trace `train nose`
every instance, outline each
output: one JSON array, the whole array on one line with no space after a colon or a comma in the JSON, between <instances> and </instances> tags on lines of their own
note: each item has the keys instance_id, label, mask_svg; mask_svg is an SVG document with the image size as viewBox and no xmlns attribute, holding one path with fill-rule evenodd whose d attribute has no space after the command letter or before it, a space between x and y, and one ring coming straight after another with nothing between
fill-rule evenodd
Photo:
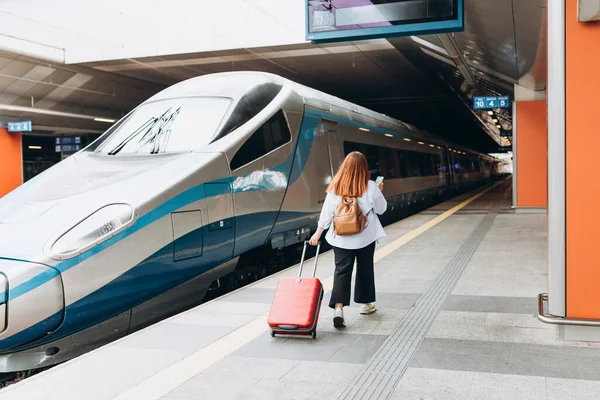
<instances>
[{"instance_id":1,"label":"train nose","mask_svg":"<svg viewBox=\"0 0 600 400\"><path fill-rule=\"evenodd\" d=\"M57 269L36 263L3 259L0 259L0 352L43 338L60 326L64 317L64 291L60 273Z\"/></svg>"}]
</instances>

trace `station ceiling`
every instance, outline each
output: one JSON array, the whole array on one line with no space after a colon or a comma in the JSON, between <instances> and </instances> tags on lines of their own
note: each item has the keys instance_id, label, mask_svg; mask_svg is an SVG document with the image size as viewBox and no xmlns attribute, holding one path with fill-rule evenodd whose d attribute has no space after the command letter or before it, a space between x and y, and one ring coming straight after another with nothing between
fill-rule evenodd
<instances>
[{"instance_id":1,"label":"station ceiling","mask_svg":"<svg viewBox=\"0 0 600 400\"><path fill-rule=\"evenodd\" d=\"M162 89L163 85L114 74L110 74L76 65L58 65L7 53L0 52L0 123L22 120L31 120L35 134L88 133L103 133L111 124L107 122L101 122L93 119L116 120L153 94Z\"/></svg>"},{"instance_id":2,"label":"station ceiling","mask_svg":"<svg viewBox=\"0 0 600 400\"><path fill-rule=\"evenodd\" d=\"M472 95L513 95L514 85L518 84L528 89L544 91L546 82L545 0L465 0L465 31L451 36L453 50L439 36L408 37L316 45L305 43L283 46L171 55L60 66L0 52L0 103L39 108L116 119L164 87L192 77L215 72L238 70L256 70L272 72L400 119L482 152L496 152L503 142L493 118L508 132L512 129L511 110L499 111L493 116L472 110ZM36 126L59 132L66 129L103 131L108 125L94 120L0 110L0 117L31 118Z\"/></svg>"}]
</instances>

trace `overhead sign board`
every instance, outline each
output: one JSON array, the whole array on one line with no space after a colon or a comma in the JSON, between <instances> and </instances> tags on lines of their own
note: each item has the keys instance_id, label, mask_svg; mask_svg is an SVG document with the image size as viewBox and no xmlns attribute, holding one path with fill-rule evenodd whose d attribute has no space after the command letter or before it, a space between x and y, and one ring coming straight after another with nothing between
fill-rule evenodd
<instances>
[{"instance_id":1,"label":"overhead sign board","mask_svg":"<svg viewBox=\"0 0 600 400\"><path fill-rule=\"evenodd\" d=\"M31 121L20 121L18 122L8 122L7 125L7 130L10 132L31 132L32 130L32 126Z\"/></svg>"},{"instance_id":2,"label":"overhead sign board","mask_svg":"<svg viewBox=\"0 0 600 400\"><path fill-rule=\"evenodd\" d=\"M55 152L76 152L80 150L80 145L56 145L55 148Z\"/></svg>"},{"instance_id":3,"label":"overhead sign board","mask_svg":"<svg viewBox=\"0 0 600 400\"><path fill-rule=\"evenodd\" d=\"M481 96L482 97L473 97L473 109L477 110L478 109L485 109L506 108L510 108L510 101L508 96L489 97L485 97Z\"/></svg>"},{"instance_id":4,"label":"overhead sign board","mask_svg":"<svg viewBox=\"0 0 600 400\"><path fill-rule=\"evenodd\" d=\"M77 136L72 136L74 137L57 137L55 142L57 145L60 144L68 145L69 144L80 144L81 142L81 137Z\"/></svg>"},{"instance_id":5,"label":"overhead sign board","mask_svg":"<svg viewBox=\"0 0 600 400\"><path fill-rule=\"evenodd\" d=\"M57 137L55 140L55 152L71 152L73 153L79 151L81 147L81 136L68 136L66 137Z\"/></svg>"},{"instance_id":6,"label":"overhead sign board","mask_svg":"<svg viewBox=\"0 0 600 400\"><path fill-rule=\"evenodd\" d=\"M420 35L464 31L463 0L379 0L375 1L361 0L306 0L307 21L306 32L306 39L316 43L370 39L400 36Z\"/></svg>"}]
</instances>

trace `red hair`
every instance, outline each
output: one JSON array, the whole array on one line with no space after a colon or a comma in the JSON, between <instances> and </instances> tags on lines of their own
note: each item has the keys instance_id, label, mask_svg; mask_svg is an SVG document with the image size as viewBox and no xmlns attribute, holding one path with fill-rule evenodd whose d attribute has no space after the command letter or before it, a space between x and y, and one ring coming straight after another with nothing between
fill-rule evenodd
<instances>
[{"instance_id":1,"label":"red hair","mask_svg":"<svg viewBox=\"0 0 600 400\"><path fill-rule=\"evenodd\" d=\"M367 160L363 154L357 151L355 151L348 154L339 169L328 188L326 192L331 192L343 197L361 197L367 189L370 176Z\"/></svg>"}]
</instances>

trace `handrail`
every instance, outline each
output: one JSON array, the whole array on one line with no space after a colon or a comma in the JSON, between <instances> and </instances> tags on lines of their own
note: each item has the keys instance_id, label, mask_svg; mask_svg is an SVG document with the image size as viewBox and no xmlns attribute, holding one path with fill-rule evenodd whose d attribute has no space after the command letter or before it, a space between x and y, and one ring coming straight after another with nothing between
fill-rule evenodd
<instances>
[{"instance_id":1,"label":"handrail","mask_svg":"<svg viewBox=\"0 0 600 400\"><path fill-rule=\"evenodd\" d=\"M600 327L600 320L571 318L565 317L560 317L544 313L544 302L548 301L548 293L542 293L537 296L538 298L538 313L537 318L542 322L550 324L562 325L589 326Z\"/></svg>"}]
</instances>

